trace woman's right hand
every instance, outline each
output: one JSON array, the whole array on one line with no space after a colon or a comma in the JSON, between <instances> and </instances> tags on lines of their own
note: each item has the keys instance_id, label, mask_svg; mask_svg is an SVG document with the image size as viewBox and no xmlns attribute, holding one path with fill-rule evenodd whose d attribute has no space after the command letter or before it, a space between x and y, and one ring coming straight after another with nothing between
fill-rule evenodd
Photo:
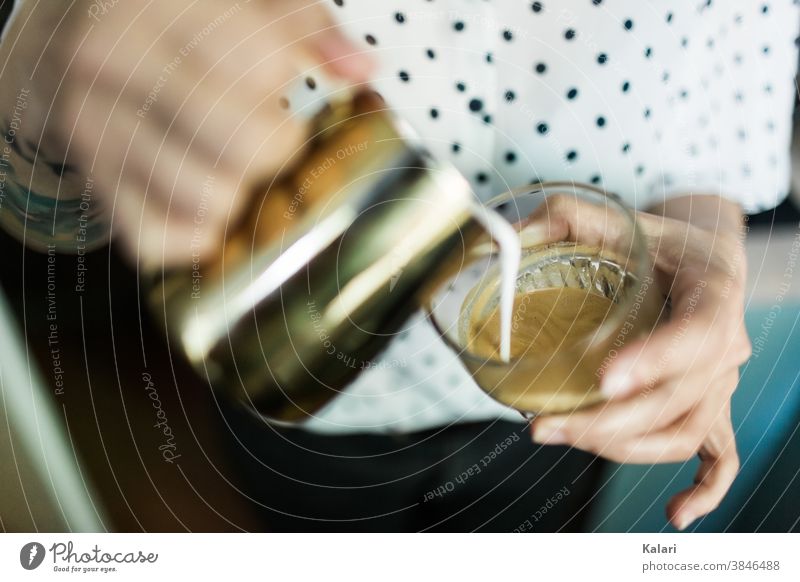
<instances>
[{"instance_id":1,"label":"woman's right hand","mask_svg":"<svg viewBox=\"0 0 800 582\"><path fill-rule=\"evenodd\" d=\"M244 1L232 4L173 0L147 3L120 2L100 11L93 2L72 36L74 50L61 56L67 71L60 113L61 134L68 143L69 157L95 179L95 191L110 213L114 235L132 256L151 266L186 264L194 257L214 255L221 245L227 223L235 220L245 210L247 186L276 172L305 141L304 129L280 104L281 94L298 75L298 62L321 62L327 74L357 83L366 81L371 67L370 59L341 35L322 4L292 0Z\"/></svg>"}]
</instances>

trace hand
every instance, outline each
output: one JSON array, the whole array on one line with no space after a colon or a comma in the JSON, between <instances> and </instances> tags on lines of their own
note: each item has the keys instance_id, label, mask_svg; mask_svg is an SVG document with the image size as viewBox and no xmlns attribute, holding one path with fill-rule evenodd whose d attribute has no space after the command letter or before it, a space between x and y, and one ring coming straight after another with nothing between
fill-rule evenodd
<instances>
[{"instance_id":1,"label":"hand","mask_svg":"<svg viewBox=\"0 0 800 582\"><path fill-rule=\"evenodd\" d=\"M131 255L151 264L188 264L194 256L209 257L220 248L226 226L238 218L248 200L247 189L255 182L277 173L305 141L304 129L280 104L281 93L298 76L297 62L322 62L329 75L363 83L372 64L334 28L325 8L317 3L282 0L243 2L232 4L175 0L153 3L119 2L95 17L82 14L84 25L74 35L75 52L63 57L68 68L60 116L65 140L69 140L69 155L94 176L95 192L110 210L114 234Z\"/></svg>"},{"instance_id":2,"label":"hand","mask_svg":"<svg viewBox=\"0 0 800 582\"><path fill-rule=\"evenodd\" d=\"M744 299L745 261L738 224L733 220L719 221L719 229L698 227L681 220L639 212L636 217L646 240L661 288L668 292L672 302L671 317L647 337L628 342L602 378L601 387L609 401L571 414L538 417L532 424L534 442L550 444L568 444L620 463L660 463L686 461L698 453L702 462L693 485L672 498L667 508L668 518L679 530L716 508L734 480L739 466L730 414L730 399L738 383L738 369L752 353L744 325ZM607 221L605 216L590 217L591 212L604 212L568 197L554 197L548 200L548 213L531 220L545 223L555 241L563 237L590 242L604 235L599 230ZM717 199L720 205L731 204Z\"/></svg>"}]
</instances>

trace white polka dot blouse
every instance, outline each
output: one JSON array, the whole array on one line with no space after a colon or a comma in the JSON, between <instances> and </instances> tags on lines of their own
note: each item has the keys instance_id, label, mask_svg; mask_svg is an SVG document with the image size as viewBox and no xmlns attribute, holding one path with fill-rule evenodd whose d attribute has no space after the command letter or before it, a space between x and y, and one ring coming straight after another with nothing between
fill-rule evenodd
<instances>
[{"instance_id":1,"label":"white polka dot blouse","mask_svg":"<svg viewBox=\"0 0 800 582\"><path fill-rule=\"evenodd\" d=\"M794 102L800 8L791 0L674 0L668 1L600 0L327 0L341 27L379 63L372 85L402 117L408 120L434 154L453 163L470 181L477 197L485 200L509 188L538 181L573 180L598 185L621 196L628 204L643 210L670 197L691 194L717 194L738 201L747 213L772 208L788 193L789 149ZM482 393L421 315L412 320L371 369L307 425L309 429L325 432L405 432L457 422L497 418L522 419ZM302 99L325 99L325 83L317 82L311 70L302 88Z\"/></svg>"}]
</instances>

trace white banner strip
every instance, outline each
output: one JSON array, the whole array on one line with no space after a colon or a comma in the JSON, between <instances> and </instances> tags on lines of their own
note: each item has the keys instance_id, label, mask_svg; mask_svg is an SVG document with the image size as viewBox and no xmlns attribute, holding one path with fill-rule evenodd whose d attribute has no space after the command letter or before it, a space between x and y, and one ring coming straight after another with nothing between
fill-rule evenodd
<instances>
[{"instance_id":1,"label":"white banner strip","mask_svg":"<svg viewBox=\"0 0 800 582\"><path fill-rule=\"evenodd\" d=\"M178 580L248 580L401 581L406 582L538 579L575 580L584 575L586 580L643 580L800 581L800 537L795 534L475 534L1 534L0 539L0 580Z\"/></svg>"}]
</instances>

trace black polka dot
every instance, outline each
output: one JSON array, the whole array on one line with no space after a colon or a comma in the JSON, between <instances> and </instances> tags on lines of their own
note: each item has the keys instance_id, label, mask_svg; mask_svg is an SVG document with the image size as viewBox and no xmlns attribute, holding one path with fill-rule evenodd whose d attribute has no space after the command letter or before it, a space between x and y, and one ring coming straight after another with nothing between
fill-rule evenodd
<instances>
[{"instance_id":1,"label":"black polka dot","mask_svg":"<svg viewBox=\"0 0 800 582\"><path fill-rule=\"evenodd\" d=\"M532 3L531 8L533 12L538 13L542 11L543 9L543 5L542 3L537 1Z\"/></svg>"},{"instance_id":2,"label":"black polka dot","mask_svg":"<svg viewBox=\"0 0 800 582\"><path fill-rule=\"evenodd\" d=\"M438 109L434 108L431 108L429 112L431 118L436 119L439 117L439 113Z\"/></svg>"},{"instance_id":3,"label":"black polka dot","mask_svg":"<svg viewBox=\"0 0 800 582\"><path fill-rule=\"evenodd\" d=\"M540 122L537 126L536 128L539 134L543 135L547 134L548 130L549 129L547 124L543 122Z\"/></svg>"},{"instance_id":4,"label":"black polka dot","mask_svg":"<svg viewBox=\"0 0 800 582\"><path fill-rule=\"evenodd\" d=\"M765 4L761 6L761 11L763 14L767 14L769 11L769 6Z\"/></svg>"},{"instance_id":5,"label":"black polka dot","mask_svg":"<svg viewBox=\"0 0 800 582\"><path fill-rule=\"evenodd\" d=\"M401 81L405 82L409 82L410 78L409 72L405 71L399 71L398 75Z\"/></svg>"},{"instance_id":6,"label":"black polka dot","mask_svg":"<svg viewBox=\"0 0 800 582\"><path fill-rule=\"evenodd\" d=\"M573 29L568 29L564 32L564 36L566 40L573 40L576 36L576 31Z\"/></svg>"},{"instance_id":7,"label":"black polka dot","mask_svg":"<svg viewBox=\"0 0 800 582\"><path fill-rule=\"evenodd\" d=\"M592 2L595 6L599 6L602 2L602 0L592 0Z\"/></svg>"},{"instance_id":8,"label":"black polka dot","mask_svg":"<svg viewBox=\"0 0 800 582\"><path fill-rule=\"evenodd\" d=\"M542 74L546 72L547 68L546 64L542 62L536 64L535 69L537 73Z\"/></svg>"},{"instance_id":9,"label":"black polka dot","mask_svg":"<svg viewBox=\"0 0 800 582\"><path fill-rule=\"evenodd\" d=\"M459 92L463 92L466 90L466 86L464 82L457 82L456 84L456 88Z\"/></svg>"},{"instance_id":10,"label":"black polka dot","mask_svg":"<svg viewBox=\"0 0 800 582\"><path fill-rule=\"evenodd\" d=\"M679 94L682 100L683 99L687 99L689 95L688 90L684 89L682 89Z\"/></svg>"},{"instance_id":11,"label":"black polka dot","mask_svg":"<svg viewBox=\"0 0 800 582\"><path fill-rule=\"evenodd\" d=\"M373 46L377 44L377 41L375 37L371 34L366 34L365 37L366 42L370 45L374 45Z\"/></svg>"},{"instance_id":12,"label":"black polka dot","mask_svg":"<svg viewBox=\"0 0 800 582\"><path fill-rule=\"evenodd\" d=\"M576 98L578 94L578 90L577 89L573 87L568 90L566 94L567 98L571 100Z\"/></svg>"},{"instance_id":13,"label":"black polka dot","mask_svg":"<svg viewBox=\"0 0 800 582\"><path fill-rule=\"evenodd\" d=\"M672 12L668 12L666 16L666 21L667 23L671 23L673 19L673 14Z\"/></svg>"},{"instance_id":14,"label":"black polka dot","mask_svg":"<svg viewBox=\"0 0 800 582\"><path fill-rule=\"evenodd\" d=\"M598 116L596 119L596 125L601 128L605 126L606 122L606 119L602 116Z\"/></svg>"},{"instance_id":15,"label":"black polka dot","mask_svg":"<svg viewBox=\"0 0 800 582\"><path fill-rule=\"evenodd\" d=\"M628 143L624 143L622 147L622 151L623 153L627 153L630 151L631 147L632 146Z\"/></svg>"},{"instance_id":16,"label":"black polka dot","mask_svg":"<svg viewBox=\"0 0 800 582\"><path fill-rule=\"evenodd\" d=\"M646 58L651 58L653 52L651 47L647 47L645 50L644 54Z\"/></svg>"},{"instance_id":17,"label":"black polka dot","mask_svg":"<svg viewBox=\"0 0 800 582\"><path fill-rule=\"evenodd\" d=\"M516 154L512 151L508 151L505 155L505 159L507 163L514 163L516 160Z\"/></svg>"},{"instance_id":18,"label":"black polka dot","mask_svg":"<svg viewBox=\"0 0 800 582\"><path fill-rule=\"evenodd\" d=\"M643 165L638 165L636 168L636 173L637 175L641 175L644 174L645 168Z\"/></svg>"},{"instance_id":19,"label":"black polka dot","mask_svg":"<svg viewBox=\"0 0 800 582\"><path fill-rule=\"evenodd\" d=\"M487 174L483 172L480 172L476 174L476 178L477 182L482 184L487 182L488 178Z\"/></svg>"},{"instance_id":20,"label":"black polka dot","mask_svg":"<svg viewBox=\"0 0 800 582\"><path fill-rule=\"evenodd\" d=\"M684 36L681 40L681 46L685 49L688 45L689 40L688 37Z\"/></svg>"},{"instance_id":21,"label":"black polka dot","mask_svg":"<svg viewBox=\"0 0 800 582\"><path fill-rule=\"evenodd\" d=\"M344 3L344 0L334 0L334 4L337 6L342 7Z\"/></svg>"},{"instance_id":22,"label":"black polka dot","mask_svg":"<svg viewBox=\"0 0 800 582\"><path fill-rule=\"evenodd\" d=\"M627 92L630 90L630 82L626 80L626 82L625 80L621 86L621 88L622 92L626 93Z\"/></svg>"},{"instance_id":23,"label":"black polka dot","mask_svg":"<svg viewBox=\"0 0 800 582\"><path fill-rule=\"evenodd\" d=\"M492 120L492 119L491 115L487 114L485 116L484 114L483 120L485 124L491 124Z\"/></svg>"},{"instance_id":24,"label":"black polka dot","mask_svg":"<svg viewBox=\"0 0 800 582\"><path fill-rule=\"evenodd\" d=\"M312 90L316 89L317 85L315 80L314 78L309 76L305 79L305 83L308 88Z\"/></svg>"},{"instance_id":25,"label":"black polka dot","mask_svg":"<svg viewBox=\"0 0 800 582\"><path fill-rule=\"evenodd\" d=\"M404 14L399 12L396 12L394 16L395 20L400 24L404 23L406 19Z\"/></svg>"},{"instance_id":26,"label":"black polka dot","mask_svg":"<svg viewBox=\"0 0 800 582\"><path fill-rule=\"evenodd\" d=\"M650 108L646 108L643 113L644 117L649 119L652 113Z\"/></svg>"},{"instance_id":27,"label":"black polka dot","mask_svg":"<svg viewBox=\"0 0 800 582\"><path fill-rule=\"evenodd\" d=\"M469 103L469 107L470 111L477 112L483 109L483 103L480 99L474 98L472 99L471 99Z\"/></svg>"},{"instance_id":28,"label":"black polka dot","mask_svg":"<svg viewBox=\"0 0 800 582\"><path fill-rule=\"evenodd\" d=\"M507 29L503 31L502 35L505 41L509 41L513 40L513 34L511 30Z\"/></svg>"},{"instance_id":29,"label":"black polka dot","mask_svg":"<svg viewBox=\"0 0 800 582\"><path fill-rule=\"evenodd\" d=\"M429 59L435 59L436 55L434 50L429 48L429 49L426 50L426 54Z\"/></svg>"},{"instance_id":30,"label":"black polka dot","mask_svg":"<svg viewBox=\"0 0 800 582\"><path fill-rule=\"evenodd\" d=\"M567 161L572 162L576 161L578 157L578 153L574 150L571 150L567 152L565 157Z\"/></svg>"},{"instance_id":31,"label":"black polka dot","mask_svg":"<svg viewBox=\"0 0 800 582\"><path fill-rule=\"evenodd\" d=\"M455 31L460 32L464 30L465 29L465 25L463 21L458 21L454 22L453 27Z\"/></svg>"},{"instance_id":32,"label":"black polka dot","mask_svg":"<svg viewBox=\"0 0 800 582\"><path fill-rule=\"evenodd\" d=\"M607 63L608 61L608 55L605 53L599 53L597 57L597 60L598 64L602 65Z\"/></svg>"},{"instance_id":33,"label":"black polka dot","mask_svg":"<svg viewBox=\"0 0 800 582\"><path fill-rule=\"evenodd\" d=\"M601 179L600 175L595 174L590 178L590 182L595 185L600 183L601 181Z\"/></svg>"},{"instance_id":34,"label":"black polka dot","mask_svg":"<svg viewBox=\"0 0 800 582\"><path fill-rule=\"evenodd\" d=\"M454 142L451 147L453 153L458 153L461 149L460 143Z\"/></svg>"},{"instance_id":35,"label":"black polka dot","mask_svg":"<svg viewBox=\"0 0 800 582\"><path fill-rule=\"evenodd\" d=\"M666 83L669 81L670 75L668 71L664 71L662 75L662 82Z\"/></svg>"},{"instance_id":36,"label":"black polka dot","mask_svg":"<svg viewBox=\"0 0 800 582\"><path fill-rule=\"evenodd\" d=\"M507 90L504 95L505 100L508 102L513 102L515 99L515 93L511 90Z\"/></svg>"},{"instance_id":37,"label":"black polka dot","mask_svg":"<svg viewBox=\"0 0 800 582\"><path fill-rule=\"evenodd\" d=\"M765 55L770 53L770 47L766 45L764 47L763 45L762 51Z\"/></svg>"},{"instance_id":38,"label":"black polka dot","mask_svg":"<svg viewBox=\"0 0 800 582\"><path fill-rule=\"evenodd\" d=\"M492 63L493 61L493 55L491 52L487 52L485 56L485 59L487 63Z\"/></svg>"},{"instance_id":39,"label":"black polka dot","mask_svg":"<svg viewBox=\"0 0 800 582\"><path fill-rule=\"evenodd\" d=\"M632 20L630 19L626 19L623 24L625 29L629 31L633 29L634 24Z\"/></svg>"}]
</instances>

